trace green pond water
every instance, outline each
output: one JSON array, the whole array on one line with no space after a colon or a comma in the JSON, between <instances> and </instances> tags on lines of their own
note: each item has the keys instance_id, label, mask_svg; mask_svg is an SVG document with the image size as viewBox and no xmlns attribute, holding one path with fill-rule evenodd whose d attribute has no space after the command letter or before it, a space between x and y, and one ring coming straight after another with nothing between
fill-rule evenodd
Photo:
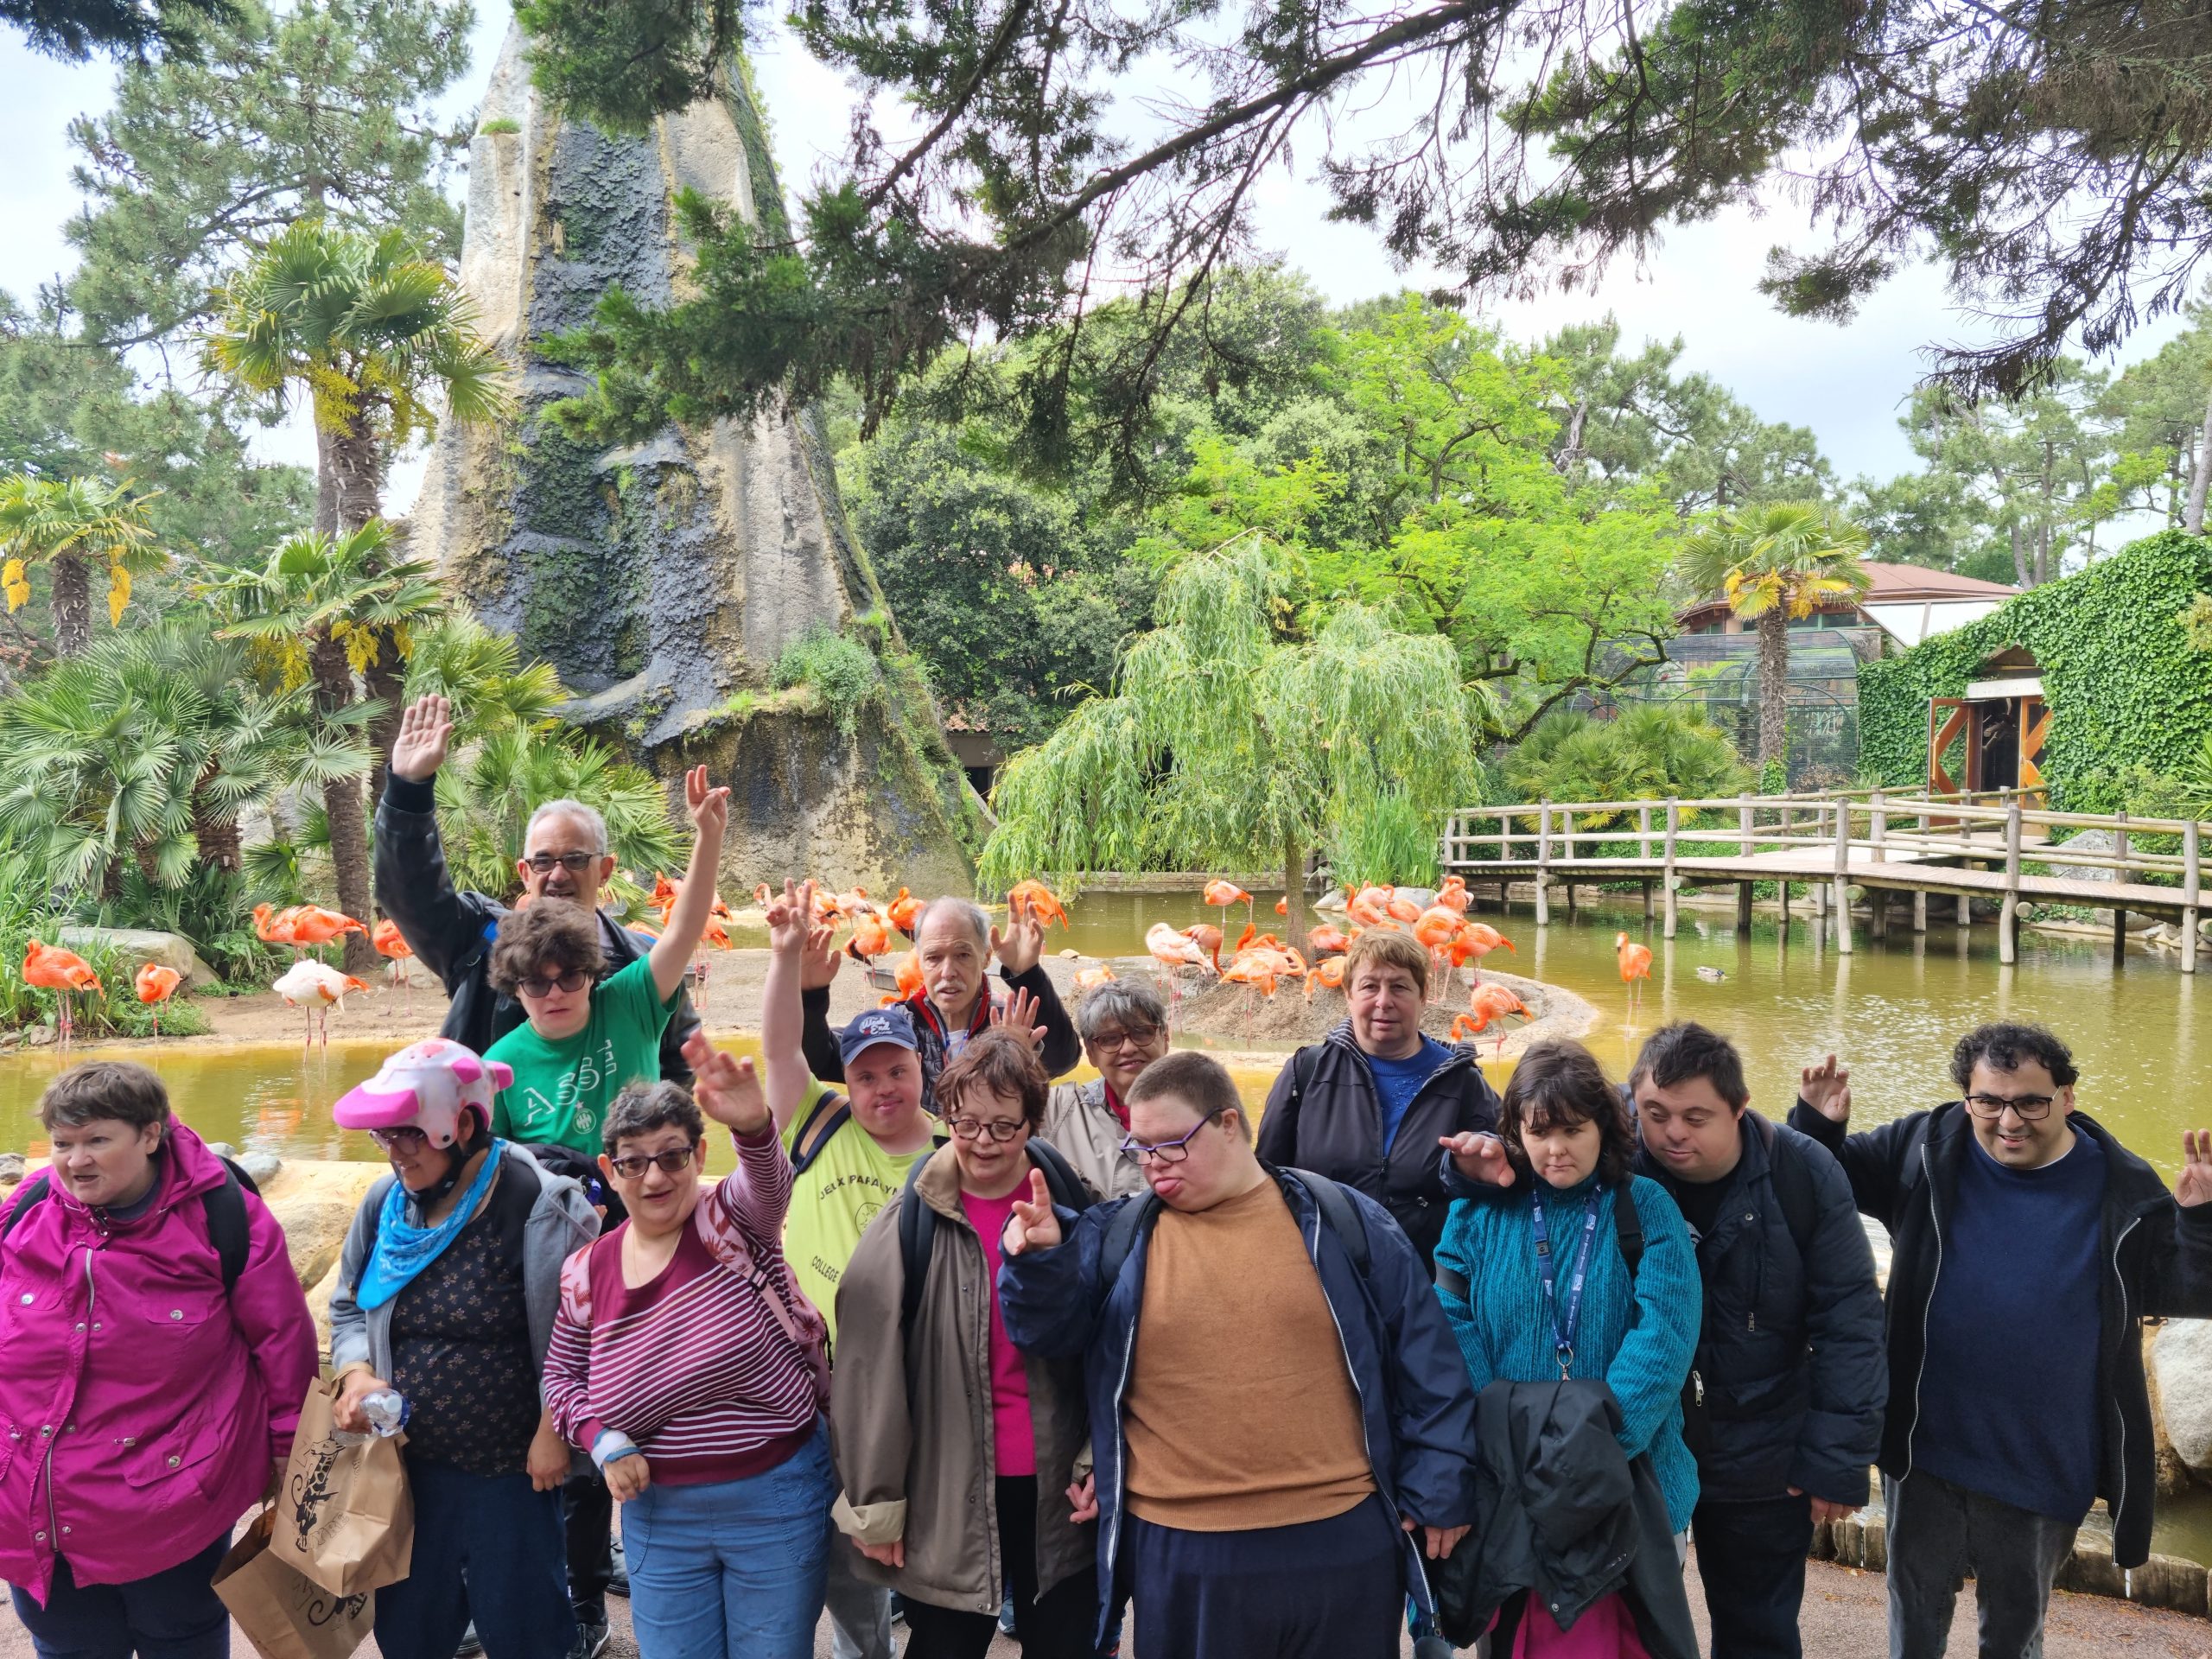
<instances>
[{"instance_id":1,"label":"green pond water","mask_svg":"<svg viewBox=\"0 0 2212 1659\"><path fill-rule=\"evenodd\" d=\"M1643 1034L1668 1018L1696 1018L1730 1033L1746 1053L1755 1103L1777 1116L1787 1110L1800 1066L1834 1049L1853 1066L1856 1122L1872 1124L1954 1096L1945 1070L1951 1045L1966 1028L1997 1018L2046 1022L2072 1046L2082 1073L2082 1106L2171 1178L2179 1165L2182 1129L2212 1123L2212 1102L2201 1097L2212 1038L2212 975L2181 976L2173 957L2134 950L2115 968L2107 940L2026 934L2015 967L1998 963L1993 928L1961 930L1946 919L1917 936L1902 925L1878 942L1858 925L1855 954L1842 957L1802 918L1785 930L1769 915L1738 931L1732 911L1682 910L1678 938L1664 943L1633 898L1592 905L1540 931L1527 909L1477 911L1516 943L1491 959L1510 970L1578 991L1602 1011L1592 1043L1610 1067L1624 1069ZM336 1043L306 1057L291 1046L210 1050L183 1042L162 1051L130 1051L163 1073L183 1117L210 1137L293 1157L374 1160L367 1136L336 1129L330 1104L374 1070L383 1053L376 1045ZM1192 893L1084 894L1071 906L1072 928L1051 930L1047 947L1102 955L1140 954L1147 925L1222 919ZM44 1150L33 1115L37 1095L61 1063L49 1050L0 1058L0 1149ZM2162 1506L2158 1549L2212 1561L2212 1503L2193 1498ZM1633 1020L1614 963L1613 935L1623 928L1653 948L1653 975ZM1239 1084L1255 1102L1273 1078L1264 1068L1240 1072ZM1261 927L1276 926L1273 893L1259 894ZM1227 918L1231 938L1244 921L1241 907ZM1698 976L1699 967L1720 970L1719 982Z\"/></svg>"}]
</instances>

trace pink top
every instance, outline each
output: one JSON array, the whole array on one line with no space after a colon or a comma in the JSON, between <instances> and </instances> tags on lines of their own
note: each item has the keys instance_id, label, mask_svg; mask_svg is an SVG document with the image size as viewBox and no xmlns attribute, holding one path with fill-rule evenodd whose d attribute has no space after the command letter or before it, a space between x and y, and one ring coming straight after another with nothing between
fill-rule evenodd
<instances>
[{"instance_id":1,"label":"pink top","mask_svg":"<svg viewBox=\"0 0 2212 1659\"><path fill-rule=\"evenodd\" d=\"M995 1437L995 1473L1000 1477L1033 1476L1036 1472L1036 1457L1027 1372L1023 1356L1009 1341L995 1287L1001 1263L1001 1240L1016 1198L1027 1194L1026 1184L1000 1198L984 1198L963 1192L961 1204L980 1239L994 1293L990 1299L989 1356Z\"/></svg>"}]
</instances>

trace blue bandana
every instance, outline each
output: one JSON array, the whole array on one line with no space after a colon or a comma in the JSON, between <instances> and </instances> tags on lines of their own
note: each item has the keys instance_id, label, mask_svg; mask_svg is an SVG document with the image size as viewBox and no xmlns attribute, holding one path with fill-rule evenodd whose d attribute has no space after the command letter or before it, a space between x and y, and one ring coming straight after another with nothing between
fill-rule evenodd
<instances>
[{"instance_id":1,"label":"blue bandana","mask_svg":"<svg viewBox=\"0 0 2212 1659\"><path fill-rule=\"evenodd\" d=\"M434 1228L419 1227L407 1219L408 1194L402 1182L394 1179L381 1208L376 1242L356 1291L357 1305L366 1312L391 1300L451 1244L480 1206L503 1158L505 1142L495 1137L476 1179L442 1222Z\"/></svg>"}]
</instances>

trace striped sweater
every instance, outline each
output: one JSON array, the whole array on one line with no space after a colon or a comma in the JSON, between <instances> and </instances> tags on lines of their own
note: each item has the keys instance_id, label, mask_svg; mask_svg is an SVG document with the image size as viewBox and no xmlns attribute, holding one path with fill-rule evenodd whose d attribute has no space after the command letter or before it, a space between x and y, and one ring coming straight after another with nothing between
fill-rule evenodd
<instances>
[{"instance_id":1,"label":"striped sweater","mask_svg":"<svg viewBox=\"0 0 2212 1659\"><path fill-rule=\"evenodd\" d=\"M772 1133L755 1141L735 1136L739 1166L717 1186L703 1191L671 1262L655 1279L633 1288L623 1284L620 1249L627 1223L569 1258L563 1271L561 1303L544 1367L544 1397L558 1430L572 1443L589 1450L607 1429L626 1437L647 1455L656 1484L696 1484L740 1479L774 1467L806 1443L826 1394L823 1321L798 1289L782 1252L779 1234L792 1189L791 1166Z\"/></svg>"}]
</instances>

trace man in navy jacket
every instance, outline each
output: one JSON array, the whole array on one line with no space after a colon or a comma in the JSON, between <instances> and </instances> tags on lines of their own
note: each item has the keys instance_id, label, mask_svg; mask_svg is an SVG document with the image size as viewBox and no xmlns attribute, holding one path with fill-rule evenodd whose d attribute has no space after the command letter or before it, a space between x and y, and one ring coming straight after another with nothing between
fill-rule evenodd
<instances>
[{"instance_id":1,"label":"man in navy jacket","mask_svg":"<svg viewBox=\"0 0 2212 1659\"><path fill-rule=\"evenodd\" d=\"M1147 1659L1244 1653L1303 1659L1395 1659L1408 1593L1427 1618L1434 1613L1421 1562L1449 1555L1473 1517L1475 1398L1421 1259L1379 1203L1324 1178L1261 1164L1232 1079L1211 1057L1184 1051L1154 1062L1129 1090L1130 1141L1151 1192L1074 1213L1054 1210L1039 1176L1006 1226L998 1293L1013 1342L1037 1357L1084 1357L1096 1480L1078 1509L1096 1505L1103 1640L1120 1580L1135 1602Z\"/></svg>"}]
</instances>

